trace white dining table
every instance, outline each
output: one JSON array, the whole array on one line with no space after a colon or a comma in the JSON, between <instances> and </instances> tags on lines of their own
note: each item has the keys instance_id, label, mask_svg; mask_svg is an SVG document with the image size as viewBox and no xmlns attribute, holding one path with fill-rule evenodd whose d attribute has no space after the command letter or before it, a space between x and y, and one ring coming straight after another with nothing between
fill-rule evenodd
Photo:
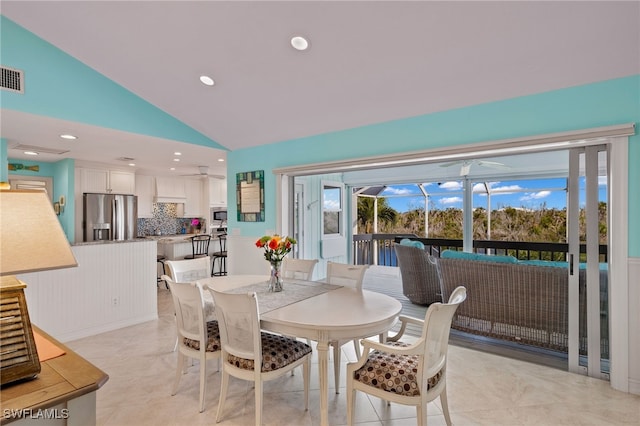
<instances>
[{"instance_id":1,"label":"white dining table","mask_svg":"<svg viewBox=\"0 0 640 426\"><path fill-rule=\"evenodd\" d=\"M267 292L268 275L231 275L198 280L204 285L219 291L228 291L232 292L257 290L261 327L265 330L286 335L309 339L317 342L317 349L321 402L321 425L328 426L328 354L330 342L358 339L386 333L397 322L402 306L399 301L389 296L372 291L362 290L310 281L294 280L284 281L284 292L276 293Z\"/></svg>"}]
</instances>

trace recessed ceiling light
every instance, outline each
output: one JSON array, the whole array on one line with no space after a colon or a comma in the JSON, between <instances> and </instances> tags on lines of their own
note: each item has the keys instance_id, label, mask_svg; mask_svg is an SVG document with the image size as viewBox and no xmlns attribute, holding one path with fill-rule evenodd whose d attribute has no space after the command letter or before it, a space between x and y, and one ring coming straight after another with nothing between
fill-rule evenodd
<instances>
[{"instance_id":1,"label":"recessed ceiling light","mask_svg":"<svg viewBox=\"0 0 640 426\"><path fill-rule=\"evenodd\" d=\"M169 169L172 171L175 171L175 167L173 167Z\"/></svg>"},{"instance_id":2,"label":"recessed ceiling light","mask_svg":"<svg viewBox=\"0 0 640 426\"><path fill-rule=\"evenodd\" d=\"M137 164L133 163L129 163L128 165L133 167L134 166Z\"/></svg>"},{"instance_id":3,"label":"recessed ceiling light","mask_svg":"<svg viewBox=\"0 0 640 426\"><path fill-rule=\"evenodd\" d=\"M31 151L25 151L24 154L27 155L37 156L38 154L37 152Z\"/></svg>"},{"instance_id":4,"label":"recessed ceiling light","mask_svg":"<svg viewBox=\"0 0 640 426\"><path fill-rule=\"evenodd\" d=\"M174 152L174 155L178 156L182 155L181 152Z\"/></svg>"},{"instance_id":5,"label":"recessed ceiling light","mask_svg":"<svg viewBox=\"0 0 640 426\"><path fill-rule=\"evenodd\" d=\"M74 140L78 138L77 137L73 135L69 134L61 134L60 137L64 139Z\"/></svg>"},{"instance_id":6,"label":"recessed ceiling light","mask_svg":"<svg viewBox=\"0 0 640 426\"><path fill-rule=\"evenodd\" d=\"M205 75L201 75L203 76L200 76L200 81L204 84L208 86L213 86L214 84L214 80L210 77Z\"/></svg>"},{"instance_id":7,"label":"recessed ceiling light","mask_svg":"<svg viewBox=\"0 0 640 426\"><path fill-rule=\"evenodd\" d=\"M181 160L178 158L174 158L173 160L174 162L178 162Z\"/></svg>"},{"instance_id":8,"label":"recessed ceiling light","mask_svg":"<svg viewBox=\"0 0 640 426\"><path fill-rule=\"evenodd\" d=\"M302 51L306 50L309 46L309 43L304 37L300 36L294 36L291 40L291 46L297 50Z\"/></svg>"},{"instance_id":9,"label":"recessed ceiling light","mask_svg":"<svg viewBox=\"0 0 640 426\"><path fill-rule=\"evenodd\" d=\"M226 161L222 158L219 158L218 160L219 162L223 162Z\"/></svg>"}]
</instances>

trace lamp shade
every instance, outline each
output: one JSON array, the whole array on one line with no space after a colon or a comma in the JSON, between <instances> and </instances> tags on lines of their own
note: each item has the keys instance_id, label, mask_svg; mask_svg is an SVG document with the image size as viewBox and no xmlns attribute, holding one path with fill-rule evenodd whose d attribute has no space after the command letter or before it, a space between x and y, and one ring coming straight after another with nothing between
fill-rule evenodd
<instances>
[{"instance_id":1,"label":"lamp shade","mask_svg":"<svg viewBox=\"0 0 640 426\"><path fill-rule=\"evenodd\" d=\"M69 243L54 211L53 207L46 194L42 191L20 190L0 190L0 276L64 268L77 266L77 262L70 247Z\"/></svg>"}]
</instances>

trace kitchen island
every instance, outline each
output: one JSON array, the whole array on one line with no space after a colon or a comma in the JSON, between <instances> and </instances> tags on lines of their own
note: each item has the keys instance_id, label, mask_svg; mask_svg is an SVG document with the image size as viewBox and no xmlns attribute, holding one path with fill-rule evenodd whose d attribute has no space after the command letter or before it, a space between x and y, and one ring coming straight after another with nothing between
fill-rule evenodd
<instances>
[{"instance_id":1,"label":"kitchen island","mask_svg":"<svg viewBox=\"0 0 640 426\"><path fill-rule=\"evenodd\" d=\"M73 244L71 248L78 263L79 267L22 274L17 277L27 284L25 291L31 321L58 340L65 342L152 320L157 319L157 294L156 265L157 245L155 240L142 238L128 241L104 241Z\"/></svg>"},{"instance_id":2,"label":"kitchen island","mask_svg":"<svg viewBox=\"0 0 640 426\"><path fill-rule=\"evenodd\" d=\"M168 260L177 260L184 259L186 255L191 255L193 251L192 249L191 238L197 234L179 234L177 235L172 235L148 237L157 241L158 247L158 255L163 255ZM220 250L220 243L219 236L225 234L221 232L211 232L211 241L209 247L209 255Z\"/></svg>"}]
</instances>

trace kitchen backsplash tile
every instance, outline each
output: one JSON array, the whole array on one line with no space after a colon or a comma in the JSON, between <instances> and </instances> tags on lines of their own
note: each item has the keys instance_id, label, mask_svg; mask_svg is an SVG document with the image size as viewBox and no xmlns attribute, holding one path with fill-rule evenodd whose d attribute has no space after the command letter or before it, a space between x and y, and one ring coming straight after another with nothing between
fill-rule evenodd
<instances>
[{"instance_id":1,"label":"kitchen backsplash tile","mask_svg":"<svg viewBox=\"0 0 640 426\"><path fill-rule=\"evenodd\" d=\"M190 225L193 218L187 218L177 217L177 204L173 203L153 203L153 218L138 218L137 222L138 228L138 236L158 235L159 232L162 235L169 235L178 234L185 233L193 232L192 228Z\"/></svg>"}]
</instances>

